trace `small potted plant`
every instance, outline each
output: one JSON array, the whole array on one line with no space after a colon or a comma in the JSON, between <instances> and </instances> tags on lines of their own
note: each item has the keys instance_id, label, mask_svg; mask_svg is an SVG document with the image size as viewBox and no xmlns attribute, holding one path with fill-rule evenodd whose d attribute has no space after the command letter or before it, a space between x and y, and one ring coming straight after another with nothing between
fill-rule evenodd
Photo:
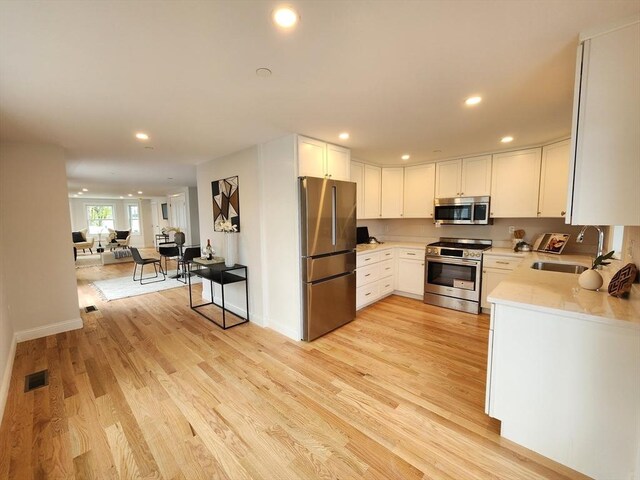
<instances>
[{"instance_id":1,"label":"small potted plant","mask_svg":"<svg viewBox=\"0 0 640 480\"><path fill-rule=\"evenodd\" d=\"M607 261L614 255L614 251L611 251L595 258L592 263L592 267L581 274L578 282L581 287L588 290L597 290L603 285L603 279L601 275L598 271L598 269L611 263Z\"/></svg>"},{"instance_id":2,"label":"small potted plant","mask_svg":"<svg viewBox=\"0 0 640 480\"><path fill-rule=\"evenodd\" d=\"M217 231L221 231L225 233L224 238L225 243L224 247L225 251L225 266L232 267L236 264L237 250L237 242L235 233L237 232L237 226L233 224L230 219L218 221L215 226Z\"/></svg>"}]
</instances>

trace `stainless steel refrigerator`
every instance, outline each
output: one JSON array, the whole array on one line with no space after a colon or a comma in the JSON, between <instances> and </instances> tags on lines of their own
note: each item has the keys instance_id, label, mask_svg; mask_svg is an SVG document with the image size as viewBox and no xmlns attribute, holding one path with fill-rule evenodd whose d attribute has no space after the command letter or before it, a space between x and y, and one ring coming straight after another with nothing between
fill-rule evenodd
<instances>
[{"instance_id":1,"label":"stainless steel refrigerator","mask_svg":"<svg viewBox=\"0 0 640 480\"><path fill-rule=\"evenodd\" d=\"M355 319L356 279L355 275L356 259L355 251L356 243L356 184L352 182L339 181L326 178L300 177L301 247L303 311L303 340L311 341Z\"/></svg>"}]
</instances>

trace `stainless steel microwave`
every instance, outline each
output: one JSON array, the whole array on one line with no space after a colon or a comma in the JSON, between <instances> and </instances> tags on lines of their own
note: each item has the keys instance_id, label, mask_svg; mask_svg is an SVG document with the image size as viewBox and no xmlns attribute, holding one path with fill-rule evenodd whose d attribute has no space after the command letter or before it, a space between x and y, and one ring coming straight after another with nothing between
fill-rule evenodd
<instances>
[{"instance_id":1,"label":"stainless steel microwave","mask_svg":"<svg viewBox=\"0 0 640 480\"><path fill-rule=\"evenodd\" d=\"M435 223L446 225L484 225L492 223L490 216L490 196L481 196L479 197L467 197L439 198L434 201L434 215Z\"/></svg>"}]
</instances>

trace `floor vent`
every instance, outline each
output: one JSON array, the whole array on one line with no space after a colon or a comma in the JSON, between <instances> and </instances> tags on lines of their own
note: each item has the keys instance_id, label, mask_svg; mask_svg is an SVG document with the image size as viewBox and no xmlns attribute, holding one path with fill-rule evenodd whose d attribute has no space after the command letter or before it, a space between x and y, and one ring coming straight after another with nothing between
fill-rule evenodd
<instances>
[{"instance_id":1,"label":"floor vent","mask_svg":"<svg viewBox=\"0 0 640 480\"><path fill-rule=\"evenodd\" d=\"M86 313L90 313L96 311L97 311L97 307L95 305L91 305L84 308Z\"/></svg>"},{"instance_id":2,"label":"floor vent","mask_svg":"<svg viewBox=\"0 0 640 480\"><path fill-rule=\"evenodd\" d=\"M49 383L49 374L48 370L44 370L25 376L25 393L48 385Z\"/></svg>"}]
</instances>

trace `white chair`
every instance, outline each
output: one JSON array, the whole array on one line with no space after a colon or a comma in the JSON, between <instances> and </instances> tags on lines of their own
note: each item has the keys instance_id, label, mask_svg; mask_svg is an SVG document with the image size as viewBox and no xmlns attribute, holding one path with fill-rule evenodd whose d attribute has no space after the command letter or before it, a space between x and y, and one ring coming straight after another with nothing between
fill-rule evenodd
<instances>
[{"instance_id":1,"label":"white chair","mask_svg":"<svg viewBox=\"0 0 640 480\"><path fill-rule=\"evenodd\" d=\"M92 254L92 249L95 241L94 237L89 240L87 238L87 229L83 229L77 232L73 232L73 245L77 250L82 249L83 253L85 252L85 249L89 249ZM80 240L81 237L82 241L75 241ZM75 235L79 233L81 235Z\"/></svg>"}]
</instances>

